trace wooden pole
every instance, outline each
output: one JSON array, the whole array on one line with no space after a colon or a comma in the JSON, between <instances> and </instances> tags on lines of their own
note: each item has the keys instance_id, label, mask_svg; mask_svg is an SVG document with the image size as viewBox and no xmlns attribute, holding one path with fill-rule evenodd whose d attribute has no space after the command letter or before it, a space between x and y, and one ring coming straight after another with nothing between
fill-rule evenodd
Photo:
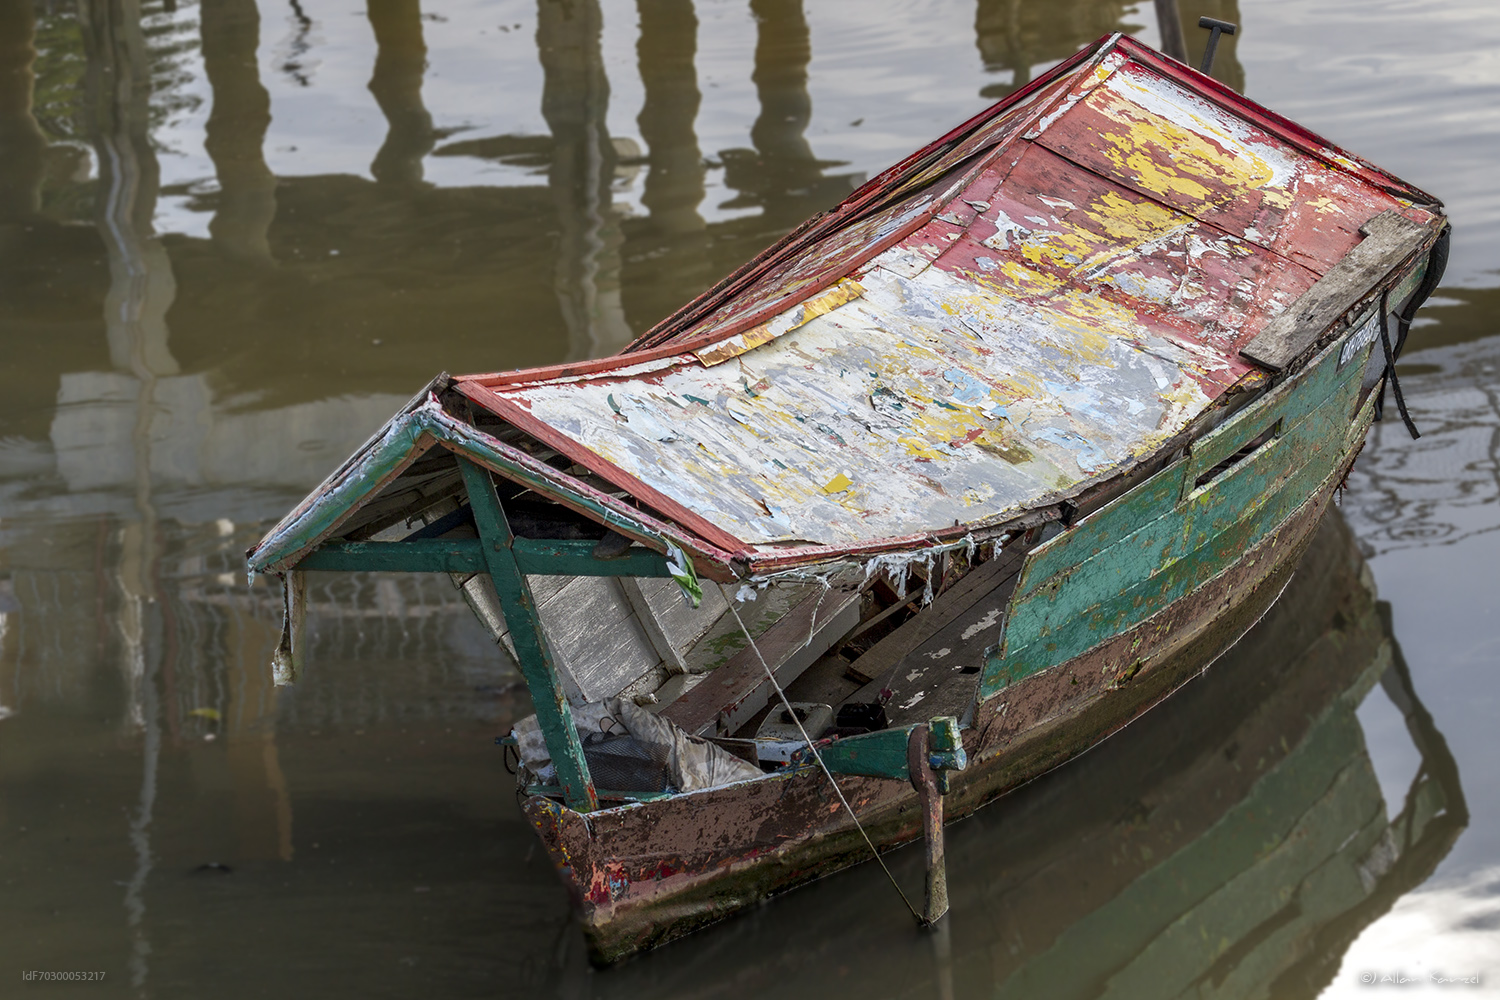
<instances>
[{"instance_id":1,"label":"wooden pole","mask_svg":"<svg viewBox=\"0 0 1500 1000\"><path fill-rule=\"evenodd\" d=\"M598 808L597 795L571 714L571 706L563 692L528 581L518 565L512 546L514 538L501 506L489 471L461 456L457 460L464 478L491 581L502 606L521 670L530 690L539 723L569 807L588 812Z\"/></svg>"},{"instance_id":2,"label":"wooden pole","mask_svg":"<svg viewBox=\"0 0 1500 1000\"><path fill-rule=\"evenodd\" d=\"M908 742L908 768L911 782L917 791L922 808L926 859L926 890L923 922L930 927L947 913L949 906L944 847L942 790L939 786L938 776L929 764L929 725L914 727Z\"/></svg>"},{"instance_id":3,"label":"wooden pole","mask_svg":"<svg viewBox=\"0 0 1500 1000\"><path fill-rule=\"evenodd\" d=\"M1186 64L1187 54L1185 40L1177 0L1155 0L1155 7L1161 39L1161 51L1168 56Z\"/></svg>"}]
</instances>

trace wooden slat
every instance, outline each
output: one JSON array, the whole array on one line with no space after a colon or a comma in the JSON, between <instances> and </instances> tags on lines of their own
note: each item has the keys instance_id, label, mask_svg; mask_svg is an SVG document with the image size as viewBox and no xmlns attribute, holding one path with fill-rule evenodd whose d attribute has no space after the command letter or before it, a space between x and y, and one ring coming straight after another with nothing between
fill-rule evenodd
<instances>
[{"instance_id":1,"label":"wooden slat","mask_svg":"<svg viewBox=\"0 0 1500 1000\"><path fill-rule=\"evenodd\" d=\"M883 676L911 652L975 604L1021 566L1025 554L1017 550L1003 551L990 561L974 569L935 599L930 607L907 621L853 662L850 670L872 681Z\"/></svg>"},{"instance_id":2,"label":"wooden slat","mask_svg":"<svg viewBox=\"0 0 1500 1000\"><path fill-rule=\"evenodd\" d=\"M857 622L861 589L853 583L838 586L826 593L816 588L754 641L783 689ZM767 704L774 694L754 648L745 648L659 713L693 734L709 732L723 717L731 733ZM741 608L742 616L750 613L748 608Z\"/></svg>"},{"instance_id":3,"label":"wooden slat","mask_svg":"<svg viewBox=\"0 0 1500 1000\"><path fill-rule=\"evenodd\" d=\"M539 614L557 670L571 701L597 702L614 695L657 665L661 658L652 646L618 580L576 576L540 607Z\"/></svg>"},{"instance_id":4,"label":"wooden slat","mask_svg":"<svg viewBox=\"0 0 1500 1000\"><path fill-rule=\"evenodd\" d=\"M651 580L644 579L637 582L643 597L650 606L652 615L662 629L667 639L684 657L727 611L727 602L719 587L704 587L701 604L695 609L684 600L680 588L671 579Z\"/></svg>"},{"instance_id":5,"label":"wooden slat","mask_svg":"<svg viewBox=\"0 0 1500 1000\"><path fill-rule=\"evenodd\" d=\"M1377 215L1361 228L1367 236L1336 264L1289 308L1260 331L1240 352L1245 358L1273 371L1281 371L1316 344L1326 331L1396 268L1416 251L1430 229L1443 223L1436 217L1430 227L1414 222L1392 209Z\"/></svg>"},{"instance_id":6,"label":"wooden slat","mask_svg":"<svg viewBox=\"0 0 1500 1000\"><path fill-rule=\"evenodd\" d=\"M646 594L635 579L625 578L620 580L621 588L634 611L646 636L668 670L673 673L686 673L687 669L681 650L675 645L658 618Z\"/></svg>"},{"instance_id":7,"label":"wooden slat","mask_svg":"<svg viewBox=\"0 0 1500 1000\"><path fill-rule=\"evenodd\" d=\"M958 616L906 655L899 664L851 696L849 700L859 702L877 700L886 689L891 693L885 707L890 726L912 724L943 715L962 717L973 704L988 651L998 644L1003 634L1006 614L1019 574L1007 574Z\"/></svg>"}]
</instances>

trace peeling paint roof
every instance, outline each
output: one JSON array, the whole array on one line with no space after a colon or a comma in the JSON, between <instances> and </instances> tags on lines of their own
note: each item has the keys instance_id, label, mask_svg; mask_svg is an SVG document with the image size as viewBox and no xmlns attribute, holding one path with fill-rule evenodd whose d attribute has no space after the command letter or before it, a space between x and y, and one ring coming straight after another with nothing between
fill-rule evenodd
<instances>
[{"instance_id":1,"label":"peeling paint roof","mask_svg":"<svg viewBox=\"0 0 1500 1000\"><path fill-rule=\"evenodd\" d=\"M683 532L698 552L714 548L757 567L916 544L978 525L997 523L1126 471L1180 432L1237 382L1261 377L1238 350L1360 241L1359 226L1389 208L1426 222L1437 201L1127 37L1111 36L870 182L842 205L810 222L612 358L527 371L459 377L454 384L473 404L587 468Z\"/></svg>"}]
</instances>

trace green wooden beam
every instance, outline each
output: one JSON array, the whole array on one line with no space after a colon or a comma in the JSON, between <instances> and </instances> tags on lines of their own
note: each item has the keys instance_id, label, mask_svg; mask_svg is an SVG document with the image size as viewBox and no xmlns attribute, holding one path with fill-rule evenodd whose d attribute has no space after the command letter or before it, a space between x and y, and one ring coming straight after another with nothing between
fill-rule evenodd
<instances>
[{"instance_id":1,"label":"green wooden beam","mask_svg":"<svg viewBox=\"0 0 1500 1000\"><path fill-rule=\"evenodd\" d=\"M295 567L300 570L431 572L471 573L488 571L480 540L476 539L423 539L412 541L378 542L330 542L304 557Z\"/></svg>"},{"instance_id":2,"label":"green wooden beam","mask_svg":"<svg viewBox=\"0 0 1500 1000\"><path fill-rule=\"evenodd\" d=\"M909 780L909 772L907 750L909 737L914 726L910 726L881 730L862 735L841 738L818 750L830 772L835 773Z\"/></svg>"},{"instance_id":3,"label":"green wooden beam","mask_svg":"<svg viewBox=\"0 0 1500 1000\"><path fill-rule=\"evenodd\" d=\"M479 539L456 538L379 542L328 542L302 559L295 567L300 570L339 571L451 572L462 573L490 571ZM665 557L649 549L633 548L617 559L598 559L592 554L598 543L593 540L528 539L516 537L510 545L516 563L523 574L610 577L670 577Z\"/></svg>"},{"instance_id":4,"label":"green wooden beam","mask_svg":"<svg viewBox=\"0 0 1500 1000\"><path fill-rule=\"evenodd\" d=\"M531 694L538 721L569 807L582 811L598 809L598 799L567 700L542 629L534 597L513 549L514 539L488 470L460 456L457 460L464 479L489 574L503 610L519 664Z\"/></svg>"},{"instance_id":5,"label":"green wooden beam","mask_svg":"<svg viewBox=\"0 0 1500 1000\"><path fill-rule=\"evenodd\" d=\"M592 554L598 542L591 540L566 540L515 538L511 546L515 559L523 573L541 575L636 577L670 577L665 557L654 551L638 547L629 549L622 557L611 559L599 559Z\"/></svg>"}]
</instances>

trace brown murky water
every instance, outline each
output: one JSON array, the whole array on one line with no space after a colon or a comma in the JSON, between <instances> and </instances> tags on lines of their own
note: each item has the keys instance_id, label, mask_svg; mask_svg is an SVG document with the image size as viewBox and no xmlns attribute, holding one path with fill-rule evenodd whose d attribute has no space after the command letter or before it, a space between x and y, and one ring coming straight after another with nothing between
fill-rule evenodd
<instances>
[{"instance_id":1,"label":"brown murky water","mask_svg":"<svg viewBox=\"0 0 1500 1000\"><path fill-rule=\"evenodd\" d=\"M1201 49L1200 13L1240 22L1241 34L1221 48L1216 76L1446 199L1456 225L1454 260L1401 369L1422 440L1389 423L1374 432L1342 502L1282 605L1232 655L1120 737L952 830L954 909L943 934L918 933L878 871L853 870L609 972L589 972L561 890L522 819L492 739L529 706L445 580L364 577L318 581L308 678L294 690L273 690L266 667L278 624L275 592L244 581L244 548L435 372L492 370L609 353L811 213L1106 30L1158 38L1154 7L1101 0L918 2L355 0L0 0L0 983L3 996L816 996L1367 996L1361 977L1404 974L1424 989L1469 996L1500 988L1500 800L1495 719L1500 716L1500 289L1500 26L1491 1L1181 0L1191 46ZM27 981L29 971L105 973L101 983ZM918 885L921 859L902 852L896 876ZM1484 980L1441 987L1431 974Z\"/></svg>"}]
</instances>

